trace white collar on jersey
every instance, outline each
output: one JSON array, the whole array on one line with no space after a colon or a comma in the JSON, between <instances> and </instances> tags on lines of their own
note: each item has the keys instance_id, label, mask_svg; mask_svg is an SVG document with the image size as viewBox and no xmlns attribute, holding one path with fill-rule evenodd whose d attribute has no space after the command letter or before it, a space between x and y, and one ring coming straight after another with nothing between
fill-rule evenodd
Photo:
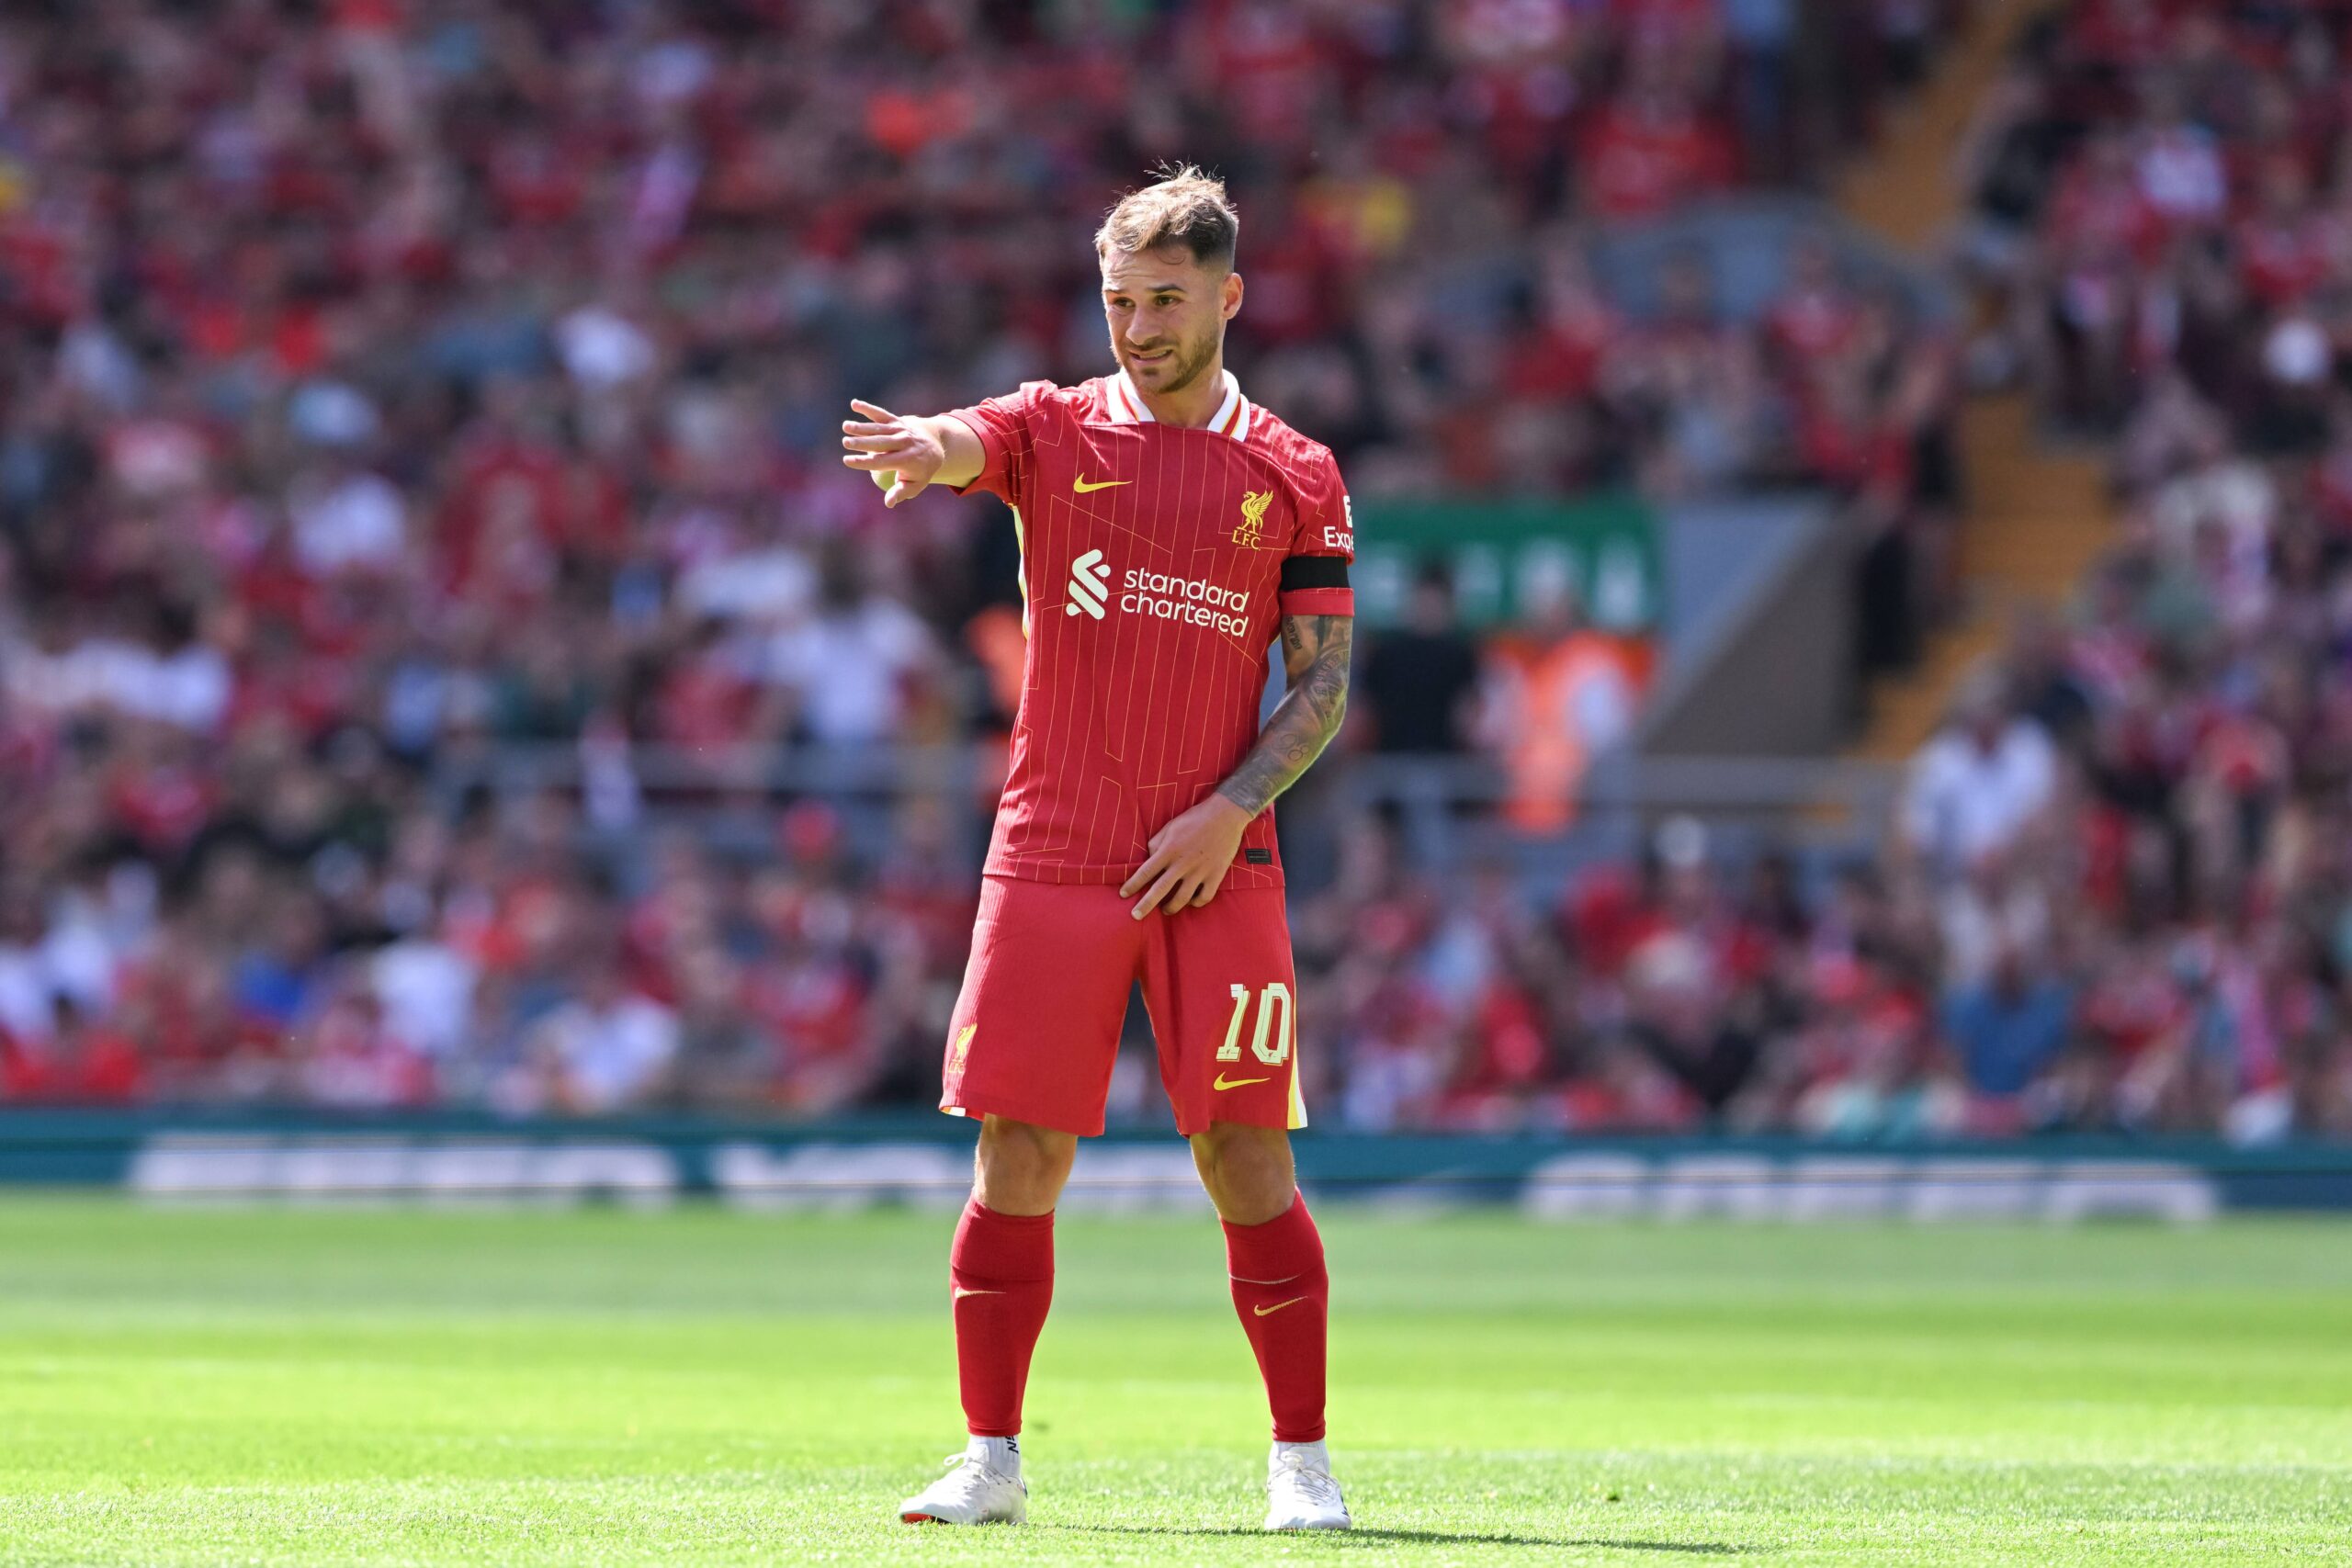
<instances>
[{"instance_id":1,"label":"white collar on jersey","mask_svg":"<svg viewBox=\"0 0 2352 1568\"><path fill-rule=\"evenodd\" d=\"M1230 370L1221 371L1226 395L1216 414L1206 428L1238 441L1246 440L1251 425L1253 411ZM1106 401L1113 423L1158 423L1123 367L1111 380Z\"/></svg>"}]
</instances>

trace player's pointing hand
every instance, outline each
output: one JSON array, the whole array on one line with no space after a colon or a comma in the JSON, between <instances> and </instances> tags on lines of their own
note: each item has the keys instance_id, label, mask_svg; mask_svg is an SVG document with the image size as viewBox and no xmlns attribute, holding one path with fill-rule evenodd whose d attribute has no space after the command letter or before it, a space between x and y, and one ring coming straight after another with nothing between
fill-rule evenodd
<instances>
[{"instance_id":1,"label":"player's pointing hand","mask_svg":"<svg viewBox=\"0 0 2352 1568\"><path fill-rule=\"evenodd\" d=\"M877 484L885 474L894 476L884 497L886 506L894 508L922 491L937 474L947 457L944 446L928 421L900 418L879 405L853 400L851 407L864 418L842 423L843 462L846 467L876 475Z\"/></svg>"},{"instance_id":2,"label":"player's pointing hand","mask_svg":"<svg viewBox=\"0 0 2352 1568\"><path fill-rule=\"evenodd\" d=\"M1146 891L1131 913L1139 920L1156 906L1168 913L1208 903L1215 897L1238 850L1251 814L1219 792L1213 794L1164 826L1148 841L1149 857L1121 886L1122 897L1134 897L1139 888Z\"/></svg>"}]
</instances>

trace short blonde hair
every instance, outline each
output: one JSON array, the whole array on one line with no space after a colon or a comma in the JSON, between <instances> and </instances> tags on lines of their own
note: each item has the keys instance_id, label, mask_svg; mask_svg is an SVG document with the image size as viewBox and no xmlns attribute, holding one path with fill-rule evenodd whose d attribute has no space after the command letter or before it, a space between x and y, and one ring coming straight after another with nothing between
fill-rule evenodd
<instances>
[{"instance_id":1,"label":"short blonde hair","mask_svg":"<svg viewBox=\"0 0 2352 1568\"><path fill-rule=\"evenodd\" d=\"M1125 196L1110 211L1094 237L1099 257L1114 250L1130 254L1147 253L1170 246L1183 246L1198 263L1215 263L1228 270L1233 266L1238 241L1238 219L1221 180L1188 164L1165 170L1156 183Z\"/></svg>"}]
</instances>

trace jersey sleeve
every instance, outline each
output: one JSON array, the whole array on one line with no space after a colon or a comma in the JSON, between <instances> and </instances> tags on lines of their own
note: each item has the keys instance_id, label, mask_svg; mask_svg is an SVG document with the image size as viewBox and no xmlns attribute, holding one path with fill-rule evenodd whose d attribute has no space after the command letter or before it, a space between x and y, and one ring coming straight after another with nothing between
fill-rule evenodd
<instances>
[{"instance_id":1,"label":"jersey sleeve","mask_svg":"<svg viewBox=\"0 0 2352 1568\"><path fill-rule=\"evenodd\" d=\"M1300 474L1294 535L1282 570L1279 604L1282 614L1353 615L1354 604L1347 570L1353 558L1352 510L1335 460L1324 451Z\"/></svg>"},{"instance_id":2,"label":"jersey sleeve","mask_svg":"<svg viewBox=\"0 0 2352 1568\"><path fill-rule=\"evenodd\" d=\"M1017 508L1030 478L1035 451L1034 421L1044 398L1057 389L1052 382L1026 382L1009 397L986 399L975 405L949 411L949 415L969 427L981 444L985 458L980 473L966 485L955 488L955 493L966 494L977 489L995 495Z\"/></svg>"}]
</instances>

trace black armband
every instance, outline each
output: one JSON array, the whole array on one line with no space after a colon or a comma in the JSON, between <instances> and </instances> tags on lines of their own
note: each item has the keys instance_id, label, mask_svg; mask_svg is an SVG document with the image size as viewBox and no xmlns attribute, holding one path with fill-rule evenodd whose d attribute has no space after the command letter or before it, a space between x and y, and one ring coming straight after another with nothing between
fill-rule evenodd
<instances>
[{"instance_id":1,"label":"black armband","mask_svg":"<svg viewBox=\"0 0 2352 1568\"><path fill-rule=\"evenodd\" d=\"M1338 556L1294 556L1283 560L1279 586L1283 592L1314 589L1345 588L1349 586L1348 561Z\"/></svg>"}]
</instances>

